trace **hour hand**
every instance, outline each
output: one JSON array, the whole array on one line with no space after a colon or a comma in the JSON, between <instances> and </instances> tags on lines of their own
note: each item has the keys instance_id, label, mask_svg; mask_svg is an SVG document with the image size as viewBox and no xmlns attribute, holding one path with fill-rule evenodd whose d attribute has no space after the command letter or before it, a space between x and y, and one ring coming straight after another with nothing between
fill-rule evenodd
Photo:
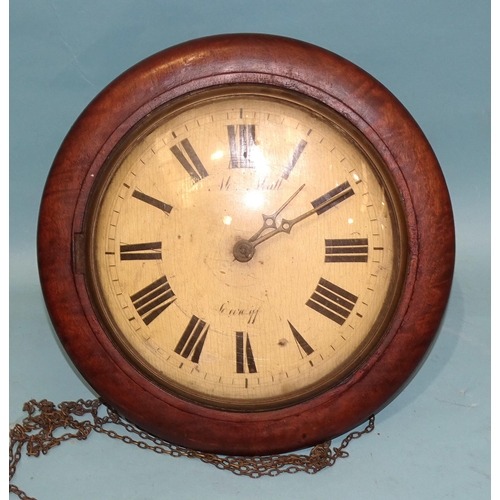
<instances>
[{"instance_id":1,"label":"hour hand","mask_svg":"<svg viewBox=\"0 0 500 500\"><path fill-rule=\"evenodd\" d=\"M247 262L252 259L255 252L255 247L265 241L280 233L290 233L293 226L298 223L316 213L320 214L327 210L338 203L355 194L347 181L312 202L313 208L290 220L282 219L279 226L276 226L275 217L296 195L298 191L272 216L269 216L272 221L270 226L266 226L266 221L263 227L257 233L247 240L244 239L237 241L233 248L233 254L236 260L243 262ZM264 234L260 234L267 228L272 230Z\"/></svg>"},{"instance_id":2,"label":"hour hand","mask_svg":"<svg viewBox=\"0 0 500 500\"><path fill-rule=\"evenodd\" d=\"M258 239L261 234L267 229L275 229L278 227L276 223L276 218L297 195L304 188L305 184L301 185L294 194L278 209L274 213L270 215L262 214L263 220L263 224L261 228L251 237L246 241L252 242Z\"/></svg>"}]
</instances>

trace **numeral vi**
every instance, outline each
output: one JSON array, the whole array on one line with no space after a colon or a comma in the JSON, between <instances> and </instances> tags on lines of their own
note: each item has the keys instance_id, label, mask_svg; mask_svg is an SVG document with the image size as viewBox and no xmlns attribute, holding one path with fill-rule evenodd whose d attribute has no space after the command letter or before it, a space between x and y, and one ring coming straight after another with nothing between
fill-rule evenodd
<instances>
[{"instance_id":1,"label":"numeral vi","mask_svg":"<svg viewBox=\"0 0 500 500\"><path fill-rule=\"evenodd\" d=\"M257 371L256 365L251 345L249 335L245 332L236 332L236 373L256 373Z\"/></svg>"}]
</instances>

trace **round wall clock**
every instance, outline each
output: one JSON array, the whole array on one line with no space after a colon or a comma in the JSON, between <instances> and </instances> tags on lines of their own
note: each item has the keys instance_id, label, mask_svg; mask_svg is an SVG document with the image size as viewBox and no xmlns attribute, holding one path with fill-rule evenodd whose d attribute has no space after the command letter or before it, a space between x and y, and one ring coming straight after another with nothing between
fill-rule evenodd
<instances>
[{"instance_id":1,"label":"round wall clock","mask_svg":"<svg viewBox=\"0 0 500 500\"><path fill-rule=\"evenodd\" d=\"M266 454L303 448L347 432L387 404L411 377L432 343L448 299L454 264L454 227L449 195L438 162L419 127L398 100L371 76L339 56L303 42L266 35L225 35L196 40L165 50L137 64L106 87L81 114L61 146L48 177L40 212L38 240L40 275L46 303L55 328L73 364L105 402L142 429L177 444L209 452L246 455Z\"/></svg>"}]
</instances>

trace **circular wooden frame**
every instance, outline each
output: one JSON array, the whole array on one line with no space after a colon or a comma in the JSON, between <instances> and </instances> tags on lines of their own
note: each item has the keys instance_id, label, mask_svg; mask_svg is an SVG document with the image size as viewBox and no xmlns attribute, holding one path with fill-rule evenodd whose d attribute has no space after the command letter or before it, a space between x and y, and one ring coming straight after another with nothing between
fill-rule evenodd
<instances>
[{"instance_id":1,"label":"circular wooden frame","mask_svg":"<svg viewBox=\"0 0 500 500\"><path fill-rule=\"evenodd\" d=\"M448 191L437 160L420 128L399 101L375 79L353 64L338 56L315 46L289 39L265 35L222 35L192 41L163 51L141 62L120 76L98 95L77 120L65 139L55 159L45 188L40 212L38 236L38 254L41 282L49 314L65 349L78 370L102 398L130 421L157 436L187 447L215 453L253 455L281 452L303 448L342 434L357 426L382 407L405 385L424 357L435 336L449 296L454 266L454 223ZM399 193L405 214L409 252L406 282L396 311L382 341L355 373L335 387L305 402L277 410L257 412L226 412L197 405L169 394L145 377L125 359L102 328L92 307L85 283L85 257L81 255L84 219L93 182L107 157L127 131L157 107L187 94L216 86L231 84L261 84L290 89L322 102L343 116L366 137L387 164Z\"/></svg>"}]
</instances>

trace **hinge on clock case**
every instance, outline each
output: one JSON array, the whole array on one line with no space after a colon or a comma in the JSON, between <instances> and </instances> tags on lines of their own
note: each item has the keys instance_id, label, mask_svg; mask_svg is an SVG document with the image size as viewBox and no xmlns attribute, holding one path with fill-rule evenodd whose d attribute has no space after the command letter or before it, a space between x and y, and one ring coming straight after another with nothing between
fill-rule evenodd
<instances>
[{"instance_id":1,"label":"hinge on clock case","mask_svg":"<svg viewBox=\"0 0 500 500\"><path fill-rule=\"evenodd\" d=\"M72 256L73 260L73 268L75 273L80 274L85 274L85 242L84 233L74 233L73 238Z\"/></svg>"}]
</instances>

